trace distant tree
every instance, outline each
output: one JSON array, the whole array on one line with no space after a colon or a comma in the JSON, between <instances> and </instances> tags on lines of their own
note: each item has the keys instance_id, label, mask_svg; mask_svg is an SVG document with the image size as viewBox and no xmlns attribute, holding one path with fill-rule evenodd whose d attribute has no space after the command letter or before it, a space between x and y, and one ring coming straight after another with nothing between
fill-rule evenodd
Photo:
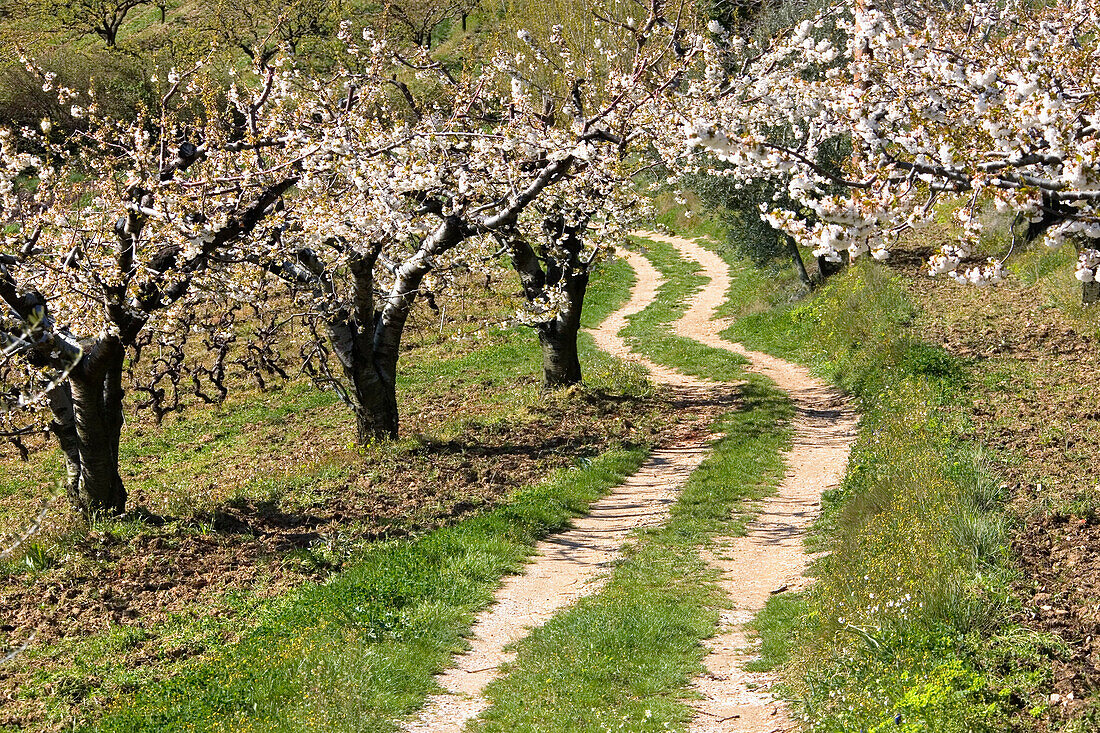
<instances>
[{"instance_id":1,"label":"distant tree","mask_svg":"<svg viewBox=\"0 0 1100 733\"><path fill-rule=\"evenodd\" d=\"M94 34L100 37L109 48L116 47L120 29L131 12L137 8L157 4L152 0L16 0L15 7L17 12L80 35Z\"/></svg>"},{"instance_id":2,"label":"distant tree","mask_svg":"<svg viewBox=\"0 0 1100 733\"><path fill-rule=\"evenodd\" d=\"M749 65L722 64L734 73L714 73L691 108L686 138L734 166L741 181L776 176L786 181L785 194L813 216L771 207L766 220L828 259L867 254L884 261L897 234L937 215L937 202L949 198L955 207L958 236L929 259L929 273L981 286L1003 281L1005 257L982 257L982 206L991 205L1016 222L1014 239L1041 239L1052 248L1071 241L1078 253L1076 277L1088 286L1100 279L1100 166L1097 81L1092 60L1098 51L1096 3L1089 0L1058 0L1032 7L985 0L971 4L965 14L937 4L877 4L855 0L826 8L788 33L756 44L741 42L736 49ZM838 139L850 139L854 152L839 172L820 165L818 152ZM744 72L760 63L777 70L765 84ZM795 132L785 143L768 137L778 125Z\"/></svg>"},{"instance_id":3,"label":"distant tree","mask_svg":"<svg viewBox=\"0 0 1100 733\"><path fill-rule=\"evenodd\" d=\"M206 5L207 14L204 22L207 28L231 46L241 51L258 63L266 64L281 47L296 55L302 44L311 40L334 38L344 11L344 0L251 0L244 2L233 0L210 0Z\"/></svg>"},{"instance_id":4,"label":"distant tree","mask_svg":"<svg viewBox=\"0 0 1100 733\"><path fill-rule=\"evenodd\" d=\"M440 28L457 20L464 25L466 17L477 5L477 0L383 0L381 15L383 24L388 25L391 33L395 33L394 24L400 31L397 36L403 36L416 45L427 49L431 49L433 36Z\"/></svg>"}]
</instances>

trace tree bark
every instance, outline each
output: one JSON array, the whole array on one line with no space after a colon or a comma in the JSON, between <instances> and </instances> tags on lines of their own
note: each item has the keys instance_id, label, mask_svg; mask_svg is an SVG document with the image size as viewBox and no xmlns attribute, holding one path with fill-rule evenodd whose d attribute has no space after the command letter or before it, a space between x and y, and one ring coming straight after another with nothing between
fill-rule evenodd
<instances>
[{"instance_id":1,"label":"tree bark","mask_svg":"<svg viewBox=\"0 0 1100 733\"><path fill-rule=\"evenodd\" d=\"M109 337L99 343L70 375L68 381L55 388L49 395L50 407L54 417L51 429L58 439L64 453L68 477L66 491L73 508L86 517L123 513L128 496L119 472L119 450L121 431L124 422L122 377L124 348L116 338Z\"/></svg>"},{"instance_id":2,"label":"tree bark","mask_svg":"<svg viewBox=\"0 0 1100 733\"><path fill-rule=\"evenodd\" d=\"M580 230L566 230L562 224L557 242L560 248L557 256L547 252L542 259L518 233L513 233L508 242L513 267L519 275L525 298L533 303L546 296L548 287L560 286L565 298L560 312L552 319L535 325L543 356L543 387L548 388L570 386L582 382L582 373L578 354L577 341L584 298L589 280L588 268L577 258L581 245Z\"/></svg>"},{"instance_id":3,"label":"tree bark","mask_svg":"<svg viewBox=\"0 0 1100 733\"><path fill-rule=\"evenodd\" d=\"M562 274L565 301L557 317L553 320L537 326L543 358L543 383L546 388L564 387L578 384L583 380L579 359L577 342L584 299L589 279L588 269L570 269Z\"/></svg>"},{"instance_id":4,"label":"tree bark","mask_svg":"<svg viewBox=\"0 0 1100 733\"><path fill-rule=\"evenodd\" d=\"M373 349L373 329L370 322L361 325L344 314L328 322L329 336L344 376L350 388L343 396L355 415L359 445L367 445L375 440L396 438L398 434L399 416L396 394L396 369L389 373L376 361Z\"/></svg>"},{"instance_id":5,"label":"tree bark","mask_svg":"<svg viewBox=\"0 0 1100 733\"><path fill-rule=\"evenodd\" d=\"M806 287L812 289L813 285L809 275L806 269L796 242L793 238L788 235L784 235L787 248L800 280Z\"/></svg>"},{"instance_id":6,"label":"tree bark","mask_svg":"<svg viewBox=\"0 0 1100 733\"><path fill-rule=\"evenodd\" d=\"M543 359L543 387L548 388L559 388L579 384L582 380L582 375L577 346L578 329L557 319L548 323L540 324L537 328Z\"/></svg>"},{"instance_id":7,"label":"tree bark","mask_svg":"<svg viewBox=\"0 0 1100 733\"><path fill-rule=\"evenodd\" d=\"M841 258L841 262L833 262L822 256L817 257L817 263L820 280L823 282L830 277L842 271L849 262L849 256L847 250L840 252Z\"/></svg>"},{"instance_id":8,"label":"tree bark","mask_svg":"<svg viewBox=\"0 0 1100 733\"><path fill-rule=\"evenodd\" d=\"M355 381L357 438L359 444L365 446L377 439L397 439L399 424L399 414L394 381L384 378L380 375L372 375L365 379Z\"/></svg>"}]
</instances>

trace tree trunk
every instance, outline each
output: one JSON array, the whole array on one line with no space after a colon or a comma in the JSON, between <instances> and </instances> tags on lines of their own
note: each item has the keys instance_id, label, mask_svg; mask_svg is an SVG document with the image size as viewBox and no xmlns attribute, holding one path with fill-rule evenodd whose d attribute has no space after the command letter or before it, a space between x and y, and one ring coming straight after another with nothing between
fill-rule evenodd
<instances>
[{"instance_id":1,"label":"tree trunk","mask_svg":"<svg viewBox=\"0 0 1100 733\"><path fill-rule=\"evenodd\" d=\"M537 328L543 359L543 387L548 388L564 387L580 383L582 379L577 342L584 297L589 279L587 272L573 272L568 278L564 289L565 295L565 303L560 313L554 320L540 324Z\"/></svg>"},{"instance_id":2,"label":"tree trunk","mask_svg":"<svg viewBox=\"0 0 1100 733\"><path fill-rule=\"evenodd\" d=\"M351 407L355 415L359 445L367 445L375 440L396 438L398 434L399 415L396 397L396 368L389 373L374 357L372 325L368 319L364 325L352 319L345 311L328 323L330 341L349 387L340 390L342 397Z\"/></svg>"},{"instance_id":3,"label":"tree trunk","mask_svg":"<svg viewBox=\"0 0 1100 733\"><path fill-rule=\"evenodd\" d=\"M806 269L796 242L793 238L788 235L784 235L786 242L787 248L800 280L806 287L812 289L812 282Z\"/></svg>"},{"instance_id":4,"label":"tree trunk","mask_svg":"<svg viewBox=\"0 0 1100 733\"><path fill-rule=\"evenodd\" d=\"M830 277L842 271L849 262L849 256L847 250L840 252L841 258L841 262L833 262L822 256L817 257L817 263L820 280L823 282Z\"/></svg>"},{"instance_id":5,"label":"tree trunk","mask_svg":"<svg viewBox=\"0 0 1100 733\"><path fill-rule=\"evenodd\" d=\"M544 324L540 324L537 328L543 359L543 387L554 388L570 386L581 382L582 376L577 347L577 339L578 329L569 327L558 319Z\"/></svg>"},{"instance_id":6,"label":"tree trunk","mask_svg":"<svg viewBox=\"0 0 1100 733\"><path fill-rule=\"evenodd\" d=\"M121 430L124 423L122 377L124 349L116 339L100 343L92 356L87 358L69 375L69 379L50 393L50 407L54 417L51 429L57 437L64 453L68 477L66 491L73 507L86 517L105 514L119 514L125 510L127 494L119 472L119 449Z\"/></svg>"},{"instance_id":7,"label":"tree trunk","mask_svg":"<svg viewBox=\"0 0 1100 733\"><path fill-rule=\"evenodd\" d=\"M394 380L381 374L371 365L361 365L356 377L348 374L354 386L354 410L356 418L358 444L365 446L376 440L398 438L399 414Z\"/></svg>"}]
</instances>

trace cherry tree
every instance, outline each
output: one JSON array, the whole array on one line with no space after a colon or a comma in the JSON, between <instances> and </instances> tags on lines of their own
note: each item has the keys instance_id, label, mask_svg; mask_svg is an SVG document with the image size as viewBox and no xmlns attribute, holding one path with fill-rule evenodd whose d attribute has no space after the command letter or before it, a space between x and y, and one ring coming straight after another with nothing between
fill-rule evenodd
<instances>
[{"instance_id":1,"label":"cherry tree","mask_svg":"<svg viewBox=\"0 0 1100 733\"><path fill-rule=\"evenodd\" d=\"M54 140L49 120L43 120L41 130L5 129L0 134L0 210L7 225L0 254L0 300L4 307L5 377L20 377L4 385L10 400L24 407L41 406L64 454L68 472L67 493L74 507L85 514L122 512L127 498L118 467L126 362L137 360L144 335L180 333L169 324L191 321L208 300L203 294L240 287L232 268L219 262L223 252L242 243L267 240L285 217L280 204L299 176L294 169L303 154L286 135L284 122L289 102L275 69L265 69L256 79L234 88L221 100L200 65L183 74L172 73L164 84L160 110L139 113L132 123L101 117L94 94L58 89L59 97L84 124L75 134Z\"/></svg>"},{"instance_id":2,"label":"cherry tree","mask_svg":"<svg viewBox=\"0 0 1100 733\"><path fill-rule=\"evenodd\" d=\"M980 285L1002 279L1002 260L973 263L982 228L976 213L983 202L992 201L997 209L1029 224L1025 236L1055 247L1072 238L1081 249L1077 277L1085 282L1095 279L1100 231L1096 205L1100 200L1100 105L1096 99L1100 80L1093 71L1099 48L1095 32L1099 15L1095 3L1066 0L1037 9L1023 4L974 3L967 19L942 11L928 11L919 16L855 8L853 47L865 49L858 61L856 81L864 92L859 106L864 120L853 129L865 161L857 174L883 183L869 188L876 209L903 208L914 219L922 217L941 194L957 196L965 203L955 214L961 227L960 238L932 258L929 271Z\"/></svg>"},{"instance_id":3,"label":"cherry tree","mask_svg":"<svg viewBox=\"0 0 1100 733\"><path fill-rule=\"evenodd\" d=\"M518 321L534 329L539 339L543 365L543 383L545 387L569 386L581 382L582 374L577 342L585 294L594 267L611 256L616 245L624 239L644 210L637 196L630 191L631 181L611 176L596 182L590 170L583 180L571 180L542 199L513 226L497 234L520 278L525 306L517 315Z\"/></svg>"},{"instance_id":4,"label":"cherry tree","mask_svg":"<svg viewBox=\"0 0 1100 733\"><path fill-rule=\"evenodd\" d=\"M526 83L514 60L505 59L458 80L421 50L405 55L369 30L354 40L344 31L350 57L346 67L310 109L318 153L303 164L299 224L283 233L275 250L248 258L291 285L308 309L327 350L337 358L338 372L328 371L321 361L314 370L354 410L361 442L397 435L396 378L401 339L417 296L440 287L451 270L485 266L501 243L518 268L545 350L548 384L571 383L579 379L575 337L589 267L606 253L625 208L611 189L624 181L616 166L637 136L652 99L686 68L686 61L668 65L673 32L660 25L656 2L649 22L631 31L635 38L665 36L666 44L636 42L624 74L615 79L600 102L588 112L576 82L569 104L547 113L553 101ZM416 76L418 93L402 80ZM531 243L544 236L549 246Z\"/></svg>"},{"instance_id":5,"label":"cherry tree","mask_svg":"<svg viewBox=\"0 0 1100 733\"><path fill-rule=\"evenodd\" d=\"M119 33L126 19L143 6L159 5L151 0L19 0L12 4L17 14L45 23L48 27L57 25L79 35L94 34L100 37L109 49L116 47Z\"/></svg>"},{"instance_id":6,"label":"cherry tree","mask_svg":"<svg viewBox=\"0 0 1100 733\"><path fill-rule=\"evenodd\" d=\"M542 350L544 386L576 385L582 377L576 344L585 293L593 268L612 254L615 246L649 211L638 185L638 173L650 167L654 117L664 111L661 101L691 74L702 42L675 17L665 16L683 9L653 2L635 7L637 19L611 7L586 6L570 27L556 24L539 36L525 29L517 30L513 53L500 56L496 64L510 82L510 117L525 125L535 139L560 139L563 150L571 144L569 132L582 124L600 136L571 149L576 171L534 205L507 230L496 233L521 280L527 306L518 319L536 329Z\"/></svg>"},{"instance_id":7,"label":"cherry tree","mask_svg":"<svg viewBox=\"0 0 1100 733\"><path fill-rule=\"evenodd\" d=\"M977 258L982 228L978 213L987 204L1029 226L1023 236L1056 247L1072 239L1080 251L1076 277L1086 283L1096 279L1100 255L1093 243L1100 237L1096 205L1100 201L1097 135L1100 126L1095 73L1097 8L1084 0L1064 0L1041 7L981 0L968 5L966 13L905 3L889 11L861 2L836 5L792 30L769 47L744 56L752 60L731 76L716 70L688 124L688 141L738 164L741 176L786 174L789 194L815 216L811 222L794 212L767 209L771 222L827 258L838 259L841 252L884 259L896 235L935 214L935 204L948 195L955 204L960 236L930 259L929 272L980 285L1003 280L1003 259ZM841 136L851 140L854 153L842 176L822 169L815 160L818 147ZM766 129L782 123L797 133L787 145L767 139ZM763 77L744 72L752 69L767 70ZM839 182L846 189L840 193L828 189Z\"/></svg>"}]
</instances>

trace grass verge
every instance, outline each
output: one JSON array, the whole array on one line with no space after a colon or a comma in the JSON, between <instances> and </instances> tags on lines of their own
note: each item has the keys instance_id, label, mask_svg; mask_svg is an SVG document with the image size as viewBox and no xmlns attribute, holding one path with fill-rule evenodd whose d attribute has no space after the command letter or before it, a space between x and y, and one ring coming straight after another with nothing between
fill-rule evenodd
<instances>
[{"instance_id":1,"label":"grass verge","mask_svg":"<svg viewBox=\"0 0 1100 733\"><path fill-rule=\"evenodd\" d=\"M1018 624L1022 609L1012 593L1004 488L989 472L982 452L960 440L967 423L962 409L972 384L971 364L920 340L911 328L917 310L885 268L862 262L797 306L743 315L725 334L747 346L810 364L857 396L863 420L844 483L825 497L825 509L815 540L828 554L816 567L818 581L806 594L774 598L756 622L765 653L760 666L780 668L797 709L815 731L1001 731L1023 725L1047 703L1040 694L1051 672L1043 660L1058 642Z\"/></svg>"},{"instance_id":2,"label":"grass verge","mask_svg":"<svg viewBox=\"0 0 1100 733\"><path fill-rule=\"evenodd\" d=\"M117 701L95 728L104 731L161 730L386 730L394 727L390 721L413 710L433 687L432 675L444 668L452 654L460 650L474 614L487 604L502 574L516 570L539 537L560 529L591 502L637 467L646 451L642 448L611 452L578 469L564 471L541 487L523 492L509 505L411 540L394 541L371 547L347 570L324 585L309 585L264 612L259 626L238 643L193 668Z\"/></svg>"}]
</instances>

